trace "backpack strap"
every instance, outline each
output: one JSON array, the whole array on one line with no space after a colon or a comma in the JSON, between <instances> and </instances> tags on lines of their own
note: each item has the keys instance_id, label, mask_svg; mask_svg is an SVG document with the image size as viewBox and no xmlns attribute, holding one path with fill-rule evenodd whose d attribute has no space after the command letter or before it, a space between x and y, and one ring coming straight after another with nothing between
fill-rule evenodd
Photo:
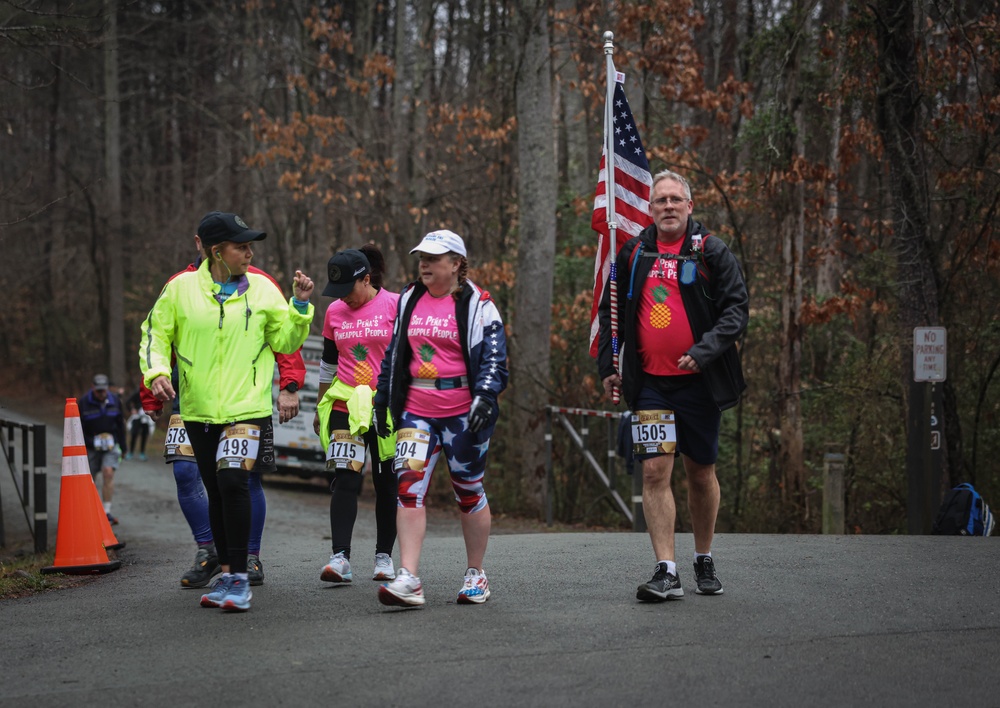
<instances>
[{"instance_id":1,"label":"backpack strap","mask_svg":"<svg viewBox=\"0 0 1000 708\"><path fill-rule=\"evenodd\" d=\"M640 258L642 257L645 244L640 238L630 257L630 284L627 299L631 300L633 297L635 277L636 268Z\"/></svg>"}]
</instances>

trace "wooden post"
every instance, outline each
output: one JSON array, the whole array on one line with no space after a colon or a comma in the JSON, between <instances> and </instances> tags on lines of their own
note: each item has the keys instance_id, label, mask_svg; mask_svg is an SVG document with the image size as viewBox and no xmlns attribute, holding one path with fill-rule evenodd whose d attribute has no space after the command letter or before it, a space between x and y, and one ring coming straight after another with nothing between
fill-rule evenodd
<instances>
[{"instance_id":1,"label":"wooden post","mask_svg":"<svg viewBox=\"0 0 1000 708\"><path fill-rule=\"evenodd\" d=\"M554 522L553 514L553 440L552 419L553 413L551 407L546 407L546 414L545 445L547 462L546 467L545 492L546 522L547 526L551 528Z\"/></svg>"},{"instance_id":2,"label":"wooden post","mask_svg":"<svg viewBox=\"0 0 1000 708\"><path fill-rule=\"evenodd\" d=\"M824 455L823 464L823 489L822 530L823 534L845 534L844 483L844 454L837 452L828 452Z\"/></svg>"}]
</instances>

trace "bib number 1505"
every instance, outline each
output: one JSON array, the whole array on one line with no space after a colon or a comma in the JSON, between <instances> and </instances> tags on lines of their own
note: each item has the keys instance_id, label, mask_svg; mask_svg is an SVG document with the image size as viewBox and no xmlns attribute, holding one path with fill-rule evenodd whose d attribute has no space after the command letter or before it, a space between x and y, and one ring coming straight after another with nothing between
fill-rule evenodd
<instances>
[{"instance_id":1,"label":"bib number 1505","mask_svg":"<svg viewBox=\"0 0 1000 708\"><path fill-rule=\"evenodd\" d=\"M633 414L631 427L634 453L638 455L653 454L672 454L676 448L676 431L673 411L665 410L652 410L650 411L637 411Z\"/></svg>"}]
</instances>

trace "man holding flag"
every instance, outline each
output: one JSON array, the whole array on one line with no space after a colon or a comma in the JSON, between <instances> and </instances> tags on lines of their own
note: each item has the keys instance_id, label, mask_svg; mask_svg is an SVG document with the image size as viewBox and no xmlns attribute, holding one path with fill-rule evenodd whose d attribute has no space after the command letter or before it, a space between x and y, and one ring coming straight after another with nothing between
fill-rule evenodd
<instances>
[{"instance_id":1,"label":"man holding flag","mask_svg":"<svg viewBox=\"0 0 1000 708\"><path fill-rule=\"evenodd\" d=\"M740 266L727 246L692 218L693 200L687 180L676 172L662 171L654 177L648 203L653 222L616 249L615 261L603 270L599 248L595 295L600 288L597 334L598 367L606 393L616 401L619 387L633 413L632 431L637 461L641 461L643 478L643 508L657 564L652 579L637 588L637 599L654 602L684 597L675 561L674 532L676 510L670 482L676 452L681 454L688 481L688 501L695 541L694 565L698 594L723 594L710 551L721 497L715 468L722 411L737 404L745 385L736 343L746 330L749 314L748 293ZM642 153L638 133L623 127L627 104L618 81L614 89L615 117L606 133L625 133L622 140ZM606 184L608 227L599 233L616 234L615 197L633 191ZM619 171L610 167L605 171L614 181ZM603 191L599 183L595 213ZM609 57L609 76L614 76ZM607 150L604 158L615 160Z\"/></svg>"}]
</instances>

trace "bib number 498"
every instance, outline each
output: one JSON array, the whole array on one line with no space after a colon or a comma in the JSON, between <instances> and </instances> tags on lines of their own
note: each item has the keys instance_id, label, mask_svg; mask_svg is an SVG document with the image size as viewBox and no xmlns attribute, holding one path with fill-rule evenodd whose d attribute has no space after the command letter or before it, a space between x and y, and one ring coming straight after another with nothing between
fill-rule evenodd
<instances>
[{"instance_id":1,"label":"bib number 498","mask_svg":"<svg viewBox=\"0 0 1000 708\"><path fill-rule=\"evenodd\" d=\"M228 426L222 431L216 451L217 469L242 469L248 471L252 470L256 461L260 443L261 431L260 426L249 424L241 423Z\"/></svg>"}]
</instances>

